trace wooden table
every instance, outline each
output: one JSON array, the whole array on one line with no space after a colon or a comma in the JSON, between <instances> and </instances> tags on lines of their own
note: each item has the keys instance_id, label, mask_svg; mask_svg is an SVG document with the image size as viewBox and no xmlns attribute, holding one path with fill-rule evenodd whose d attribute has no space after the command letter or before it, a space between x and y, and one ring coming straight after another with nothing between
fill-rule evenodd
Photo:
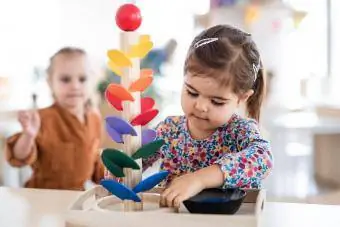
<instances>
[{"instance_id":1,"label":"wooden table","mask_svg":"<svg viewBox=\"0 0 340 227\"><path fill-rule=\"evenodd\" d=\"M17 189L0 187L0 227L66 227L65 223L63 219L63 214L66 210L68 206L75 198L80 193L73 191L43 190L25 189ZM283 203L266 202L264 210L262 227L299 227L303 226L308 227L319 227L324 226L331 227L340 226L340 206L303 204ZM136 226L143 227L143 223L136 223ZM225 223L221 223L221 226L229 226Z\"/></svg>"}]
</instances>

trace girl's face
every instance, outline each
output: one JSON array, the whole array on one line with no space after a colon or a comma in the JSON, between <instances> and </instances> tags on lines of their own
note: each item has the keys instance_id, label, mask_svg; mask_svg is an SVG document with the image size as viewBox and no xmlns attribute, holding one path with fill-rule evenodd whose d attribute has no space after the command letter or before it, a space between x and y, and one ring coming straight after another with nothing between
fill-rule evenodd
<instances>
[{"instance_id":1,"label":"girl's face","mask_svg":"<svg viewBox=\"0 0 340 227\"><path fill-rule=\"evenodd\" d=\"M61 54L56 56L53 61L52 72L50 76L49 83L56 100L59 104L67 108L74 108L82 106L87 101L89 96L88 91L89 91L87 82L88 80L89 71L86 56L81 54L76 53L74 54Z\"/></svg>"},{"instance_id":2,"label":"girl's face","mask_svg":"<svg viewBox=\"0 0 340 227\"><path fill-rule=\"evenodd\" d=\"M188 126L191 133L195 131L196 136L201 137L197 134L202 134L202 137L209 135L215 131L219 127L228 122L228 121L242 102L246 100L251 94L250 92L241 97L232 92L230 88L223 86L214 78L193 76L189 73L185 77L182 92L181 102L182 104L182 108L188 120Z\"/></svg>"}]
</instances>

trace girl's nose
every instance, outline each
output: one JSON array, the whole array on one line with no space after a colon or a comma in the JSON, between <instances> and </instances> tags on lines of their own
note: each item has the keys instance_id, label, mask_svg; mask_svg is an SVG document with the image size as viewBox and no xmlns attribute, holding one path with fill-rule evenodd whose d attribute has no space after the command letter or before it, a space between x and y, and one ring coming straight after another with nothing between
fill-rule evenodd
<instances>
[{"instance_id":1,"label":"girl's nose","mask_svg":"<svg viewBox=\"0 0 340 227\"><path fill-rule=\"evenodd\" d=\"M81 87L81 83L77 80L76 79L72 80L71 85L73 89L79 89Z\"/></svg>"},{"instance_id":2,"label":"girl's nose","mask_svg":"<svg viewBox=\"0 0 340 227\"><path fill-rule=\"evenodd\" d=\"M207 112L208 110L208 105L207 101L201 98L199 98L196 100L195 107L196 109L201 112Z\"/></svg>"}]
</instances>

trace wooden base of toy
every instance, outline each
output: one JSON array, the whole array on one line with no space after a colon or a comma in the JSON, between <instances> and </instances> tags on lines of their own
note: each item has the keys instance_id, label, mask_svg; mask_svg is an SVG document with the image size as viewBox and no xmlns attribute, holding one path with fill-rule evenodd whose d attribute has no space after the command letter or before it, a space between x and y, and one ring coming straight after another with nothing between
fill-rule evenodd
<instances>
[{"instance_id":1,"label":"wooden base of toy","mask_svg":"<svg viewBox=\"0 0 340 227\"><path fill-rule=\"evenodd\" d=\"M140 227L159 226L167 227L180 226L191 226L200 227L207 226L211 227L224 226L242 227L240 226L254 227L258 227L261 220L261 214L263 210L266 196L264 190L247 190L247 195L240 208L235 214L231 215L190 214L183 205L179 209L159 207L160 189L138 194L142 199L143 203L138 203L143 207L143 211L124 211L124 207L123 202L114 196L110 195L104 188L98 186L83 193L70 207L66 215L66 226L71 227L81 227L99 226L103 227L116 226L136 226Z\"/></svg>"},{"instance_id":2,"label":"wooden base of toy","mask_svg":"<svg viewBox=\"0 0 340 227\"><path fill-rule=\"evenodd\" d=\"M141 207L142 208L137 210L139 211L130 211L133 212L167 212L171 213L178 212L176 209L164 207L160 207L159 204L159 194L147 193L141 193L140 195L143 202L144 203L136 203L136 205ZM97 211L106 212L120 212L125 211L123 212L128 212L131 210L125 210L124 202L132 202L130 201L126 201L122 202L122 201L113 196L108 196L98 200L96 204L94 205L93 209Z\"/></svg>"},{"instance_id":3,"label":"wooden base of toy","mask_svg":"<svg viewBox=\"0 0 340 227\"><path fill-rule=\"evenodd\" d=\"M82 193L71 205L69 208L70 211L79 211L83 212L88 211L111 212L139 212L152 211L157 212L162 211L171 212L177 212L179 209L160 207L160 195L159 190L163 189L156 189L156 190L138 194L142 201L141 203L134 202L129 200L125 200L123 201L115 196L111 195L106 189L101 186L95 186L95 187ZM142 208L136 211L132 211L131 209L126 210L126 207L129 207L129 204L131 208L132 205Z\"/></svg>"}]
</instances>

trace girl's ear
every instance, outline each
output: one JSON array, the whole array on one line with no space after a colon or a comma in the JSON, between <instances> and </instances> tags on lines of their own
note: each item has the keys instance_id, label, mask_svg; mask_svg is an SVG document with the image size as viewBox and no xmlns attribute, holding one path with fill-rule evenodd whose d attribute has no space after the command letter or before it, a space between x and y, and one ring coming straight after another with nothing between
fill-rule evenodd
<instances>
[{"instance_id":1,"label":"girl's ear","mask_svg":"<svg viewBox=\"0 0 340 227\"><path fill-rule=\"evenodd\" d=\"M241 95L239 101L240 102L247 102L248 99L254 94L254 90L252 89L249 90Z\"/></svg>"}]
</instances>

